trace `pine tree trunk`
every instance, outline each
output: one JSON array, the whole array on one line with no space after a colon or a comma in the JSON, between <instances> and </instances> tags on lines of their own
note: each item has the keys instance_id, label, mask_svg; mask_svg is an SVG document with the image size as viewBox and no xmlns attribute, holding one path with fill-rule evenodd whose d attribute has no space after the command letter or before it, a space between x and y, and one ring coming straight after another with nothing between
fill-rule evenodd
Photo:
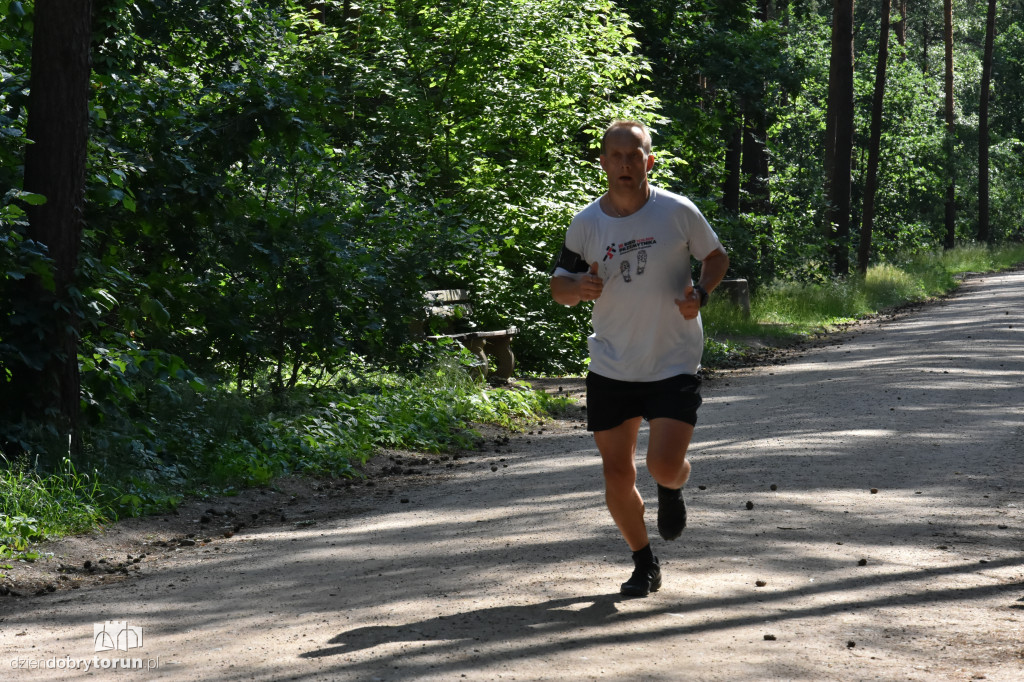
<instances>
[{"instance_id":1,"label":"pine tree trunk","mask_svg":"<svg viewBox=\"0 0 1024 682\"><path fill-rule=\"evenodd\" d=\"M742 161L741 165L744 188L744 197L741 205L744 212L764 213L768 211L770 202L769 200L767 179L769 162L766 144L767 133L763 115L752 117L745 117L742 142Z\"/></svg>"},{"instance_id":2,"label":"pine tree trunk","mask_svg":"<svg viewBox=\"0 0 1024 682\"><path fill-rule=\"evenodd\" d=\"M907 19L907 0L899 0L900 17L901 17L900 21L897 27L896 34L898 43L902 47L906 47Z\"/></svg>"},{"instance_id":3,"label":"pine tree trunk","mask_svg":"<svg viewBox=\"0 0 1024 682\"><path fill-rule=\"evenodd\" d=\"M954 143L955 135L953 52L952 0L944 0L944 33L945 55L945 118L947 129L946 157L948 180L945 202L945 234L944 247L950 250L955 244L955 224L956 220L955 199L955 168L954 159L955 147Z\"/></svg>"},{"instance_id":4,"label":"pine tree trunk","mask_svg":"<svg viewBox=\"0 0 1024 682\"><path fill-rule=\"evenodd\" d=\"M90 74L91 0L36 0L26 135L33 141L25 151L24 190L46 196L46 204L28 208L28 237L46 245L52 262L54 284L52 290L36 277L26 280L21 305L38 315L38 327L47 350L41 370L25 365L13 367L10 388L15 404L8 402L5 417L55 426L65 449L69 440L72 452L78 448L80 389L77 353L78 335L78 306L72 295L81 235L88 133L88 105ZM59 453L51 453L51 465Z\"/></svg>"},{"instance_id":5,"label":"pine tree trunk","mask_svg":"<svg viewBox=\"0 0 1024 682\"><path fill-rule=\"evenodd\" d=\"M929 60L929 55L934 35L930 26L932 25L927 21L921 22L921 70L926 75L930 75L930 68L931 64Z\"/></svg>"},{"instance_id":6,"label":"pine tree trunk","mask_svg":"<svg viewBox=\"0 0 1024 682\"><path fill-rule=\"evenodd\" d=\"M743 154L742 165L745 184L741 206L745 212L767 217L771 212L771 206L769 184L769 158L767 146L767 128L764 114L759 112L752 120L748 117L743 136ZM761 276L770 279L774 274L775 251L774 250L775 238L770 219L762 222L762 229L759 234L760 248L759 256Z\"/></svg>"},{"instance_id":7,"label":"pine tree trunk","mask_svg":"<svg viewBox=\"0 0 1024 682\"><path fill-rule=\"evenodd\" d=\"M851 205L853 122L854 49L853 44L853 0L834 0L826 137L826 195L827 203L825 221L826 235L831 249L833 269L836 274L845 275L849 272L849 242Z\"/></svg>"},{"instance_id":8,"label":"pine tree trunk","mask_svg":"<svg viewBox=\"0 0 1024 682\"><path fill-rule=\"evenodd\" d=\"M767 116L763 108L754 108L748 107L744 117L743 150L742 166L746 185L747 206L745 210L765 214L770 211L770 203L768 179L770 161L767 146ZM768 21L771 17L771 8L769 0L757 0L755 16L759 21Z\"/></svg>"},{"instance_id":9,"label":"pine tree trunk","mask_svg":"<svg viewBox=\"0 0 1024 682\"><path fill-rule=\"evenodd\" d=\"M874 216L875 212L875 198L877 190L881 127L886 81L891 4L890 0L882 0L881 18L879 44L873 98L872 113L869 142L868 162L865 185L862 222L858 255L858 271L863 274L867 270L870 258Z\"/></svg>"},{"instance_id":10,"label":"pine tree trunk","mask_svg":"<svg viewBox=\"0 0 1024 682\"><path fill-rule=\"evenodd\" d=\"M984 51L979 110L979 177L978 181L979 191L979 211L977 239L982 242L991 242L989 207L990 192L989 148L990 144L989 121L990 86L991 81L995 28L996 0L988 0L986 36Z\"/></svg>"},{"instance_id":11,"label":"pine tree trunk","mask_svg":"<svg viewBox=\"0 0 1024 682\"><path fill-rule=\"evenodd\" d=\"M723 197L722 201L723 209L731 215L739 214L740 202L742 143L742 118L727 132L725 159L725 180L723 186Z\"/></svg>"}]
</instances>

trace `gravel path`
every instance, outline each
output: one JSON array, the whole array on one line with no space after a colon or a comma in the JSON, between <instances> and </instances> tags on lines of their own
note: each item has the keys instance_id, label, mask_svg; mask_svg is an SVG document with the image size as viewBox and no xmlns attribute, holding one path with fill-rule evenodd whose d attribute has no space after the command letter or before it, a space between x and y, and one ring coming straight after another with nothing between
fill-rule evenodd
<instances>
[{"instance_id":1,"label":"gravel path","mask_svg":"<svg viewBox=\"0 0 1024 682\"><path fill-rule=\"evenodd\" d=\"M458 460L428 460L419 476L396 477L411 455L375 488L310 491L311 498L281 496L246 514L275 522L233 524L242 511L212 509L194 546L183 547L153 519L131 528L150 542L147 556L100 583L74 571L81 588L0 600L0 680L73 679L85 676L84 666L138 658L149 672L118 671L116 679L221 680L922 680L1024 680L1024 271L969 278L954 297L886 321L857 326L826 344L772 366L722 373L708 384L691 455L694 471L686 490L691 525L678 542L653 541L664 569L664 587L646 599L623 599L617 589L631 569L627 550L602 504L600 462L577 413ZM141 648L94 652L94 626L120 620L145 631ZM196 523L197 506L164 524ZM643 473L640 492L653 499L653 481ZM113 670L92 669L91 679L115 679ZM565 391L579 391L579 381L562 380Z\"/></svg>"}]
</instances>

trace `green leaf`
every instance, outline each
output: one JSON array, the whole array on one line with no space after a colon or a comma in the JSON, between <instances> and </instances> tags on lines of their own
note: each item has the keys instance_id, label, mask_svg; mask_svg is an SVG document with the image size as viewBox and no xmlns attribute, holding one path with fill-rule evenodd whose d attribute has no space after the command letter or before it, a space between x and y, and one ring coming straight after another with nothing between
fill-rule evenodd
<instances>
[{"instance_id":1,"label":"green leaf","mask_svg":"<svg viewBox=\"0 0 1024 682\"><path fill-rule=\"evenodd\" d=\"M149 317L159 325L166 325L170 320L170 314L160 301L152 298L148 298L143 300L140 307L143 313Z\"/></svg>"},{"instance_id":2,"label":"green leaf","mask_svg":"<svg viewBox=\"0 0 1024 682\"><path fill-rule=\"evenodd\" d=\"M47 200L44 195L21 191L18 194L18 198L30 205L41 205L45 204Z\"/></svg>"}]
</instances>

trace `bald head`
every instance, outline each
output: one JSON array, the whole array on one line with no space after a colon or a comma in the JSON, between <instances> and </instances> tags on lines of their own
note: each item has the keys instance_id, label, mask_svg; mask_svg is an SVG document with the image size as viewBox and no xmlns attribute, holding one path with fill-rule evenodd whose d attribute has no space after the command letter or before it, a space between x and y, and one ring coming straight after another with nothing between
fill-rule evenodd
<instances>
[{"instance_id":1,"label":"bald head","mask_svg":"<svg viewBox=\"0 0 1024 682\"><path fill-rule=\"evenodd\" d=\"M633 120L614 120L606 129L602 138L602 153L607 153L607 144L610 137L615 136L631 137L637 140L646 154L651 154L652 144L651 136L647 128L643 123Z\"/></svg>"}]
</instances>

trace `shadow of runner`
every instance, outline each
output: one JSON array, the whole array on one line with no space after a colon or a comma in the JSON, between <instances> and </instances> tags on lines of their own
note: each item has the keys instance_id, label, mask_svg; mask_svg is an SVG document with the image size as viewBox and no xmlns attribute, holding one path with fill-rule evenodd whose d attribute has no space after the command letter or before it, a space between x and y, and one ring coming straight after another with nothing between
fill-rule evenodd
<instances>
[{"instance_id":1,"label":"shadow of runner","mask_svg":"<svg viewBox=\"0 0 1024 682\"><path fill-rule=\"evenodd\" d=\"M661 604L656 596L648 600L637 600L615 594L561 598L530 605L492 607L392 626L361 627L338 634L329 641L330 646L300 654L300 658L313 659L341 656L392 644L425 644L415 651L390 651L368 659L356 660L346 659L342 666L346 673L399 667L405 675L438 668L472 670L478 664L469 656L458 652L474 642L486 649L488 663L533 659L572 650L582 651L594 647L664 641L671 637L691 636L772 622L832 616L852 610L940 604L956 605L1024 589L1024 581L965 587L928 587L935 580L1011 566L1024 566L1024 555L978 564L974 563L881 575L872 575L772 592L759 592L730 597ZM827 604L806 604L808 596L850 592L849 598ZM865 597L862 591L903 582L907 587L897 595L886 593ZM624 601L640 601L655 608L620 613L616 605ZM745 607L775 605L775 611L751 613ZM655 618L673 616L684 620L651 626ZM720 615L708 620L707 613ZM1015 602L1009 608L1022 608ZM447 655L447 662L436 658Z\"/></svg>"},{"instance_id":2,"label":"shadow of runner","mask_svg":"<svg viewBox=\"0 0 1024 682\"><path fill-rule=\"evenodd\" d=\"M485 634L489 640L507 641L535 637L542 632L562 632L578 628L603 624L609 619L621 615L616 607L617 603L631 598L616 594L554 599L534 605L502 606L437 617L419 622L393 626L372 626L356 628L335 636L328 643L338 645L301 654L299 658L319 658L349 653L386 644L401 642L438 641L477 641ZM581 604L586 606L578 610L568 608Z\"/></svg>"}]
</instances>

